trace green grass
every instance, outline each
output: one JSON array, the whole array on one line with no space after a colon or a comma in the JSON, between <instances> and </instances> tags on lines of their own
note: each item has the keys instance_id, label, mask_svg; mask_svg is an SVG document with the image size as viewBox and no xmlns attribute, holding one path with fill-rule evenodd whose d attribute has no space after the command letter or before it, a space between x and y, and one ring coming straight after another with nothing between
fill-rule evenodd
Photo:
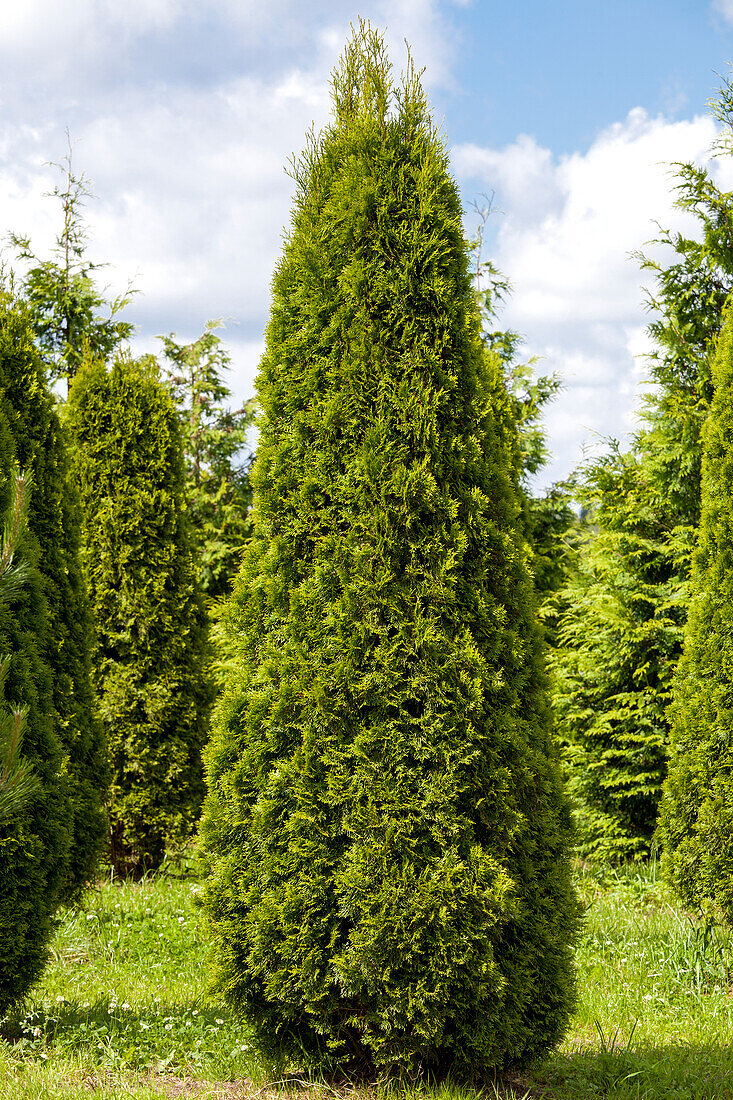
<instances>
[{"instance_id":1,"label":"green grass","mask_svg":"<svg viewBox=\"0 0 733 1100\"><path fill-rule=\"evenodd\" d=\"M0 1046L0 1096L4 1100L136 1097L270 1097L293 1090L294 1085L272 1081L249 1050L246 1030L223 1004L207 994L209 971L205 936L192 881L161 877L136 885L103 885L88 895L84 909L68 914L58 931L51 965L28 1003L4 1021ZM521 1079L487 1084L482 1096L519 1100L525 1096L558 1100L610 1097L625 1100L733 1100L733 993L729 971L733 961L733 943L728 935L693 920L675 906L652 867L618 872L585 868L578 871L579 888L588 910L579 954L580 1004L570 1032L561 1050ZM431 1100L470 1100L478 1094L445 1086L429 1093ZM303 1085L301 1096L317 1092L323 1100L334 1090ZM427 1096L428 1090L415 1088L415 1098Z\"/></svg>"},{"instance_id":2,"label":"green grass","mask_svg":"<svg viewBox=\"0 0 733 1100\"><path fill-rule=\"evenodd\" d=\"M617 873L604 869L582 869L577 876L580 894L588 910L579 954L580 1002L570 1033L560 1052L534 1073L534 1080L544 1084L550 1096L563 1100L608 1096L625 1100L721 1100L733 1097L733 994L730 971L733 961L731 934L711 928L682 912L658 877L656 866L629 867Z\"/></svg>"}]
</instances>

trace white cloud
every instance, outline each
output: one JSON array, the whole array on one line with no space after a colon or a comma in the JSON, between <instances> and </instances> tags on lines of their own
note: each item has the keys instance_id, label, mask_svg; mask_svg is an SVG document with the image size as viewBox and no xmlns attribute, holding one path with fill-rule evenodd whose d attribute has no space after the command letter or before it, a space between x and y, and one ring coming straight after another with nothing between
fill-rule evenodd
<instances>
[{"instance_id":1,"label":"white cloud","mask_svg":"<svg viewBox=\"0 0 733 1100\"><path fill-rule=\"evenodd\" d=\"M722 17L725 21L733 24L733 0L713 0L711 7L714 12Z\"/></svg>"},{"instance_id":2,"label":"white cloud","mask_svg":"<svg viewBox=\"0 0 733 1100\"><path fill-rule=\"evenodd\" d=\"M643 247L657 234L657 226L693 228L689 218L674 207L672 161L709 162L709 148L715 136L714 122L707 117L675 122L649 116L637 108L627 118L602 132L587 151L558 159L524 135L501 151L461 145L454 150L453 163L466 191L496 189L497 204L503 212L496 223L495 260L515 286L504 316L506 324L525 334L527 353L541 356L543 369L560 373L566 388L547 416L555 460L549 476L564 476L585 448L605 436L622 437L633 428L639 383L644 375L643 353L648 351L642 274L630 253ZM731 174L724 161L713 161L713 172Z\"/></svg>"},{"instance_id":3,"label":"white cloud","mask_svg":"<svg viewBox=\"0 0 733 1100\"><path fill-rule=\"evenodd\" d=\"M58 178L44 163L64 155L66 125L75 141L75 167L91 178L98 199L87 206L93 258L111 263L104 276L116 292L132 278L139 292L129 313L139 327L138 346L150 346L154 334L176 330L185 338L194 337L209 317L231 318L237 394L251 393L254 349L259 351L268 309L270 280L289 218L292 183L284 170L291 156L300 152L309 125L321 126L329 116L329 77L348 33L349 19L340 0L315 0L305 7L294 0L208 0L203 6L196 0L26 0L21 4L0 4L0 99L5 121L0 140L0 191L4 200L0 235L10 229L30 235L41 254L51 246L58 227L56 207L45 195ZM428 64L427 82L433 86L449 82L456 44L440 0L366 0L360 11L377 26L385 27L397 71L405 63L404 37L410 41L417 64Z\"/></svg>"}]
</instances>

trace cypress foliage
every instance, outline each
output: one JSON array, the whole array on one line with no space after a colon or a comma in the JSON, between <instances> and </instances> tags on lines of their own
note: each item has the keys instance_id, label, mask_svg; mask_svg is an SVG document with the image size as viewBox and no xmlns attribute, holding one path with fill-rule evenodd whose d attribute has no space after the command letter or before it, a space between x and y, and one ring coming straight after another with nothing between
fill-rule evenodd
<instances>
[{"instance_id":1,"label":"cypress foliage","mask_svg":"<svg viewBox=\"0 0 733 1100\"><path fill-rule=\"evenodd\" d=\"M54 912L69 890L69 867L74 823L73 784L57 731L52 670L45 658L50 653L48 609L39 565L39 541L31 528L20 541L20 552L27 566L22 588L16 590L11 600L0 600L0 654L10 657L5 682L5 698L12 709L25 709L23 754L37 781L13 812L0 820L0 1013L22 996L41 973L47 958L47 945L52 932ZM36 353L24 308L4 292L0 297L0 379L6 379L36 362ZM8 407L6 390L0 403L0 515L6 516L12 500L12 474L18 459L5 411ZM34 471L37 496L42 494L43 468ZM41 377L35 376L36 385L41 387Z\"/></svg>"},{"instance_id":2,"label":"cypress foliage","mask_svg":"<svg viewBox=\"0 0 733 1100\"><path fill-rule=\"evenodd\" d=\"M66 413L75 439L75 469L82 500L84 557L99 638L94 675L113 768L109 805L113 863L120 874L139 874L160 864L167 850L184 844L193 830L203 796L202 746L206 737L211 696L205 619L191 555L184 497L184 478L178 421L169 390L160 380L154 363L120 356L108 371L101 363L83 365L70 387Z\"/></svg>"},{"instance_id":3,"label":"cypress foliage","mask_svg":"<svg viewBox=\"0 0 733 1100\"><path fill-rule=\"evenodd\" d=\"M733 310L729 302L712 365L713 396L703 433L702 492L701 518L690 583L691 599L682 655L675 678L671 720L670 757L660 828L668 877L682 901L693 907L712 905L729 923L733 922L733 794L730 778L733 761L733 711L730 698L733 669Z\"/></svg>"},{"instance_id":4,"label":"cypress foliage","mask_svg":"<svg viewBox=\"0 0 733 1100\"><path fill-rule=\"evenodd\" d=\"M92 688L91 663L94 630L86 584L81 568L79 504L71 473L60 421L46 383L43 363L34 345L31 312L27 305L18 302L5 308L3 353L0 357L0 402L14 441L16 457L22 468L32 471L34 488L29 507L28 525L41 550L39 568L49 624L41 654L51 673L51 687L56 731L66 756L73 813L73 837L65 891L66 900L75 899L94 873L108 833L103 801L108 779L107 750Z\"/></svg>"},{"instance_id":5,"label":"cypress foliage","mask_svg":"<svg viewBox=\"0 0 733 1100\"><path fill-rule=\"evenodd\" d=\"M228 628L239 657L220 706L208 761L210 787L202 833L211 868L204 898L215 938L220 987L245 1014L265 1055L366 1074L375 1068L449 1070L472 1075L538 1054L561 1037L573 1002L572 946L577 914L566 861L568 818L551 737L533 593L526 568L513 456L504 445L511 414L498 357L483 347L463 236L459 198L415 72L394 89L380 36L362 24L334 77L335 121L311 141L295 172L297 191L292 227L274 282L272 311L259 378L260 434L254 470L254 529L230 605Z\"/></svg>"}]
</instances>

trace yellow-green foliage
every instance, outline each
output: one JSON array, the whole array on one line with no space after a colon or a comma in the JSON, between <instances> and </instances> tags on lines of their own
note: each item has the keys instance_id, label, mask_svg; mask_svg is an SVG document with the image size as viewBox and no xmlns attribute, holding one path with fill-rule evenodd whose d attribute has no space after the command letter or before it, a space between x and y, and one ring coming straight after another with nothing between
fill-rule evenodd
<instances>
[{"instance_id":1,"label":"yellow-green foliage","mask_svg":"<svg viewBox=\"0 0 733 1100\"><path fill-rule=\"evenodd\" d=\"M729 298L725 318L712 363L713 398L703 432L702 489L701 516L690 586L691 598L682 654L675 679L671 720L669 771L662 804L661 832L668 876L681 899L690 906L711 905L733 923L733 670L733 309Z\"/></svg>"},{"instance_id":2,"label":"yellow-green foliage","mask_svg":"<svg viewBox=\"0 0 733 1100\"><path fill-rule=\"evenodd\" d=\"M97 362L81 368L70 388L67 410L69 425L75 440L75 471L82 498L84 558L97 627L96 683L113 769L109 806L113 860L121 873L138 872L159 865L167 850L182 845L193 831L203 796L202 746L207 734L211 691L204 612L193 565L185 510L183 472L178 422L170 393L160 380L155 365L119 357L109 370Z\"/></svg>"},{"instance_id":3,"label":"yellow-green foliage","mask_svg":"<svg viewBox=\"0 0 733 1100\"><path fill-rule=\"evenodd\" d=\"M260 434L254 473L254 528L227 618L237 668L229 673L209 758L210 789L203 830L211 870L205 901L215 938L220 986L249 1019L260 1046L272 1057L361 1073L381 1067L449 1069L471 1075L539 1053L562 1036L572 1004L576 906L568 874L568 818L552 740L533 593L526 568L513 466L507 455L508 403L498 358L483 350L463 235L459 198L419 83L413 71L394 89L380 36L363 26L353 37L334 80L335 120L310 146L296 170L298 187L291 233L275 278L267 347L259 376Z\"/></svg>"}]
</instances>

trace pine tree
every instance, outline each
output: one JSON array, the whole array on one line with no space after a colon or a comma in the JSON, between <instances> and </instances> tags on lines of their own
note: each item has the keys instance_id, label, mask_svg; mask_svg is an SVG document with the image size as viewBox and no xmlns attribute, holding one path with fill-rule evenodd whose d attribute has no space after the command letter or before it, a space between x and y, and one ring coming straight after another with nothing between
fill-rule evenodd
<instances>
[{"instance_id":1,"label":"pine tree","mask_svg":"<svg viewBox=\"0 0 733 1100\"><path fill-rule=\"evenodd\" d=\"M107 823L103 805L108 779L107 751L92 687L91 668L94 628L80 554L80 521L78 497L71 480L68 452L57 411L47 385L43 363L33 340L32 312L26 303L5 298L0 304L0 405L13 437L16 458L21 467L32 472L34 491L29 506L28 527L42 551L38 564L49 626L40 653L51 674L51 688L56 731L67 758L69 791L73 807L73 838L65 892L67 900L76 899L86 882L93 877L107 837Z\"/></svg>"},{"instance_id":2,"label":"pine tree","mask_svg":"<svg viewBox=\"0 0 733 1100\"><path fill-rule=\"evenodd\" d=\"M33 529L34 501L30 501L29 528L19 539L18 553L23 562L22 585L12 585L11 598L0 600L0 653L10 660L3 661L3 694L12 711L23 714L23 753L27 777L32 770L33 782L0 821L0 1013L25 994L45 966L55 911L69 891L69 871L74 831L74 802L67 757L57 735L58 721L54 705L53 672L46 659L50 651L50 623L40 564L39 540ZM0 382L32 361L36 355L24 308L4 291L0 297ZM4 411L10 407L4 386L0 403L0 516L13 513L14 473L19 457ZM4 765L12 771L18 759L20 726L11 719ZM36 495L41 495L45 470L32 470ZM6 535L5 550L15 540Z\"/></svg>"},{"instance_id":3,"label":"pine tree","mask_svg":"<svg viewBox=\"0 0 733 1100\"><path fill-rule=\"evenodd\" d=\"M92 262L87 255L88 233L82 214L85 203L92 195L87 178L74 172L72 161L72 146L70 140L67 154L59 164L54 165L62 174L62 183L54 187L51 195L61 205L62 225L50 257L43 259L35 252L30 238L16 233L9 234L9 241L19 260L27 269L22 283L39 348L53 378L72 378L85 356L90 355L107 360L131 335L134 326L118 316L131 300L131 289L109 301L95 283L95 274L102 265Z\"/></svg>"},{"instance_id":4,"label":"pine tree","mask_svg":"<svg viewBox=\"0 0 733 1100\"><path fill-rule=\"evenodd\" d=\"M166 852L180 848L191 835L203 798L202 746L206 737L211 696L205 618L194 571L187 518L179 423L170 393L160 379L154 362L119 356L108 372L102 363L83 364L70 388L66 414L76 442L75 472L82 499L84 559L97 626L98 645L94 673L113 770L109 804L113 862L119 874L137 874L159 866Z\"/></svg>"},{"instance_id":5,"label":"pine tree","mask_svg":"<svg viewBox=\"0 0 733 1100\"><path fill-rule=\"evenodd\" d=\"M733 802L730 777L733 760L733 711L729 697L733 667L733 310L729 304L712 365L713 396L703 434L702 493L701 518L692 570L690 608L684 636L683 654L676 673L671 718L670 759L660 826L667 874L680 898L690 907L710 906L728 922L733 924Z\"/></svg>"},{"instance_id":6,"label":"pine tree","mask_svg":"<svg viewBox=\"0 0 733 1100\"><path fill-rule=\"evenodd\" d=\"M166 363L164 370L181 416L188 509L194 534L200 584L206 596L215 600L229 594L250 528L248 512L251 501L249 474L251 455L245 451L248 433L254 420L254 403L251 399L236 411L229 407L230 392L224 377L231 361L223 342L216 332L221 323L213 320L199 338L189 344L180 343L173 335L162 338Z\"/></svg>"},{"instance_id":7,"label":"pine tree","mask_svg":"<svg viewBox=\"0 0 733 1100\"><path fill-rule=\"evenodd\" d=\"M511 409L498 358L483 348L456 191L417 76L410 67L400 89L393 87L381 37L362 23L333 79L335 119L295 167L297 190L292 228L275 278L266 352L259 375L260 435L254 469L253 532L228 612L239 663L223 695L209 758L209 793L202 832L211 870L204 899L215 938L220 987L248 1019L261 1049L272 1058L367 1073L377 1067L478 1073L537 1054L560 1039L573 1001L572 949L577 915L567 864L568 817L553 747L533 593L525 562L514 462L506 445Z\"/></svg>"},{"instance_id":8,"label":"pine tree","mask_svg":"<svg viewBox=\"0 0 733 1100\"><path fill-rule=\"evenodd\" d=\"M27 712L21 705L11 709L0 710L0 824L17 816L32 797L39 793L39 784L27 760L22 757L22 741ZM29 576L28 564L21 555L21 543L26 533L30 479L27 473L21 474L14 468L10 476L10 496L3 525L2 548L0 552L0 604L8 603L21 593L23 585ZM5 686L11 666L11 655L0 658L0 706L4 704Z\"/></svg>"},{"instance_id":9,"label":"pine tree","mask_svg":"<svg viewBox=\"0 0 733 1100\"><path fill-rule=\"evenodd\" d=\"M648 855L654 835L661 788L666 772L668 725L665 711L670 699L671 672L678 657L684 611L677 586L671 580L679 566L680 548L650 502L648 481L638 455L614 453L594 462L578 494L592 516L592 528L578 548L578 564L561 594L563 605L553 657L558 732L564 743L569 789L576 806L577 840L583 856L615 862Z\"/></svg>"}]
</instances>

